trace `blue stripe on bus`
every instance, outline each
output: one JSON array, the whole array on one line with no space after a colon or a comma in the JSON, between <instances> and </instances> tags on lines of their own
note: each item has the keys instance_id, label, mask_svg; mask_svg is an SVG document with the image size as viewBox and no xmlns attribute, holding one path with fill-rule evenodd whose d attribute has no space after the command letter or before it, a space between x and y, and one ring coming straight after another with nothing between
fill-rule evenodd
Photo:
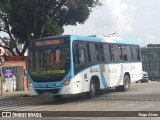
<instances>
[{"instance_id":1,"label":"blue stripe on bus","mask_svg":"<svg viewBox=\"0 0 160 120\"><path fill-rule=\"evenodd\" d=\"M123 40L115 40L116 43L123 44L128 44L135 45L139 45L139 42L135 41Z\"/></svg>"},{"instance_id":2,"label":"blue stripe on bus","mask_svg":"<svg viewBox=\"0 0 160 120\"><path fill-rule=\"evenodd\" d=\"M74 69L73 60L74 62L73 57L73 48L72 43L74 42L71 42L75 39L72 37L70 39L70 64L71 76L73 79L74 75Z\"/></svg>"},{"instance_id":3,"label":"blue stripe on bus","mask_svg":"<svg viewBox=\"0 0 160 120\"><path fill-rule=\"evenodd\" d=\"M109 87L106 81L105 82L105 78L102 70L102 65L99 65L100 73L101 78L104 88L109 88Z\"/></svg>"},{"instance_id":4,"label":"blue stripe on bus","mask_svg":"<svg viewBox=\"0 0 160 120\"><path fill-rule=\"evenodd\" d=\"M74 77L75 77L79 74L80 74L88 69L89 69L93 67L100 65L104 65L117 64L126 64L137 63L141 63L141 61L134 61L136 62L128 61L129 62L126 61L122 62L124 61L120 62L107 62L103 64L97 64L89 66L89 67L82 70L75 74Z\"/></svg>"},{"instance_id":5,"label":"blue stripe on bus","mask_svg":"<svg viewBox=\"0 0 160 120\"><path fill-rule=\"evenodd\" d=\"M102 42L102 38L91 37L81 36L71 36L70 38L71 42L75 41L75 40L88 41L101 42Z\"/></svg>"}]
</instances>

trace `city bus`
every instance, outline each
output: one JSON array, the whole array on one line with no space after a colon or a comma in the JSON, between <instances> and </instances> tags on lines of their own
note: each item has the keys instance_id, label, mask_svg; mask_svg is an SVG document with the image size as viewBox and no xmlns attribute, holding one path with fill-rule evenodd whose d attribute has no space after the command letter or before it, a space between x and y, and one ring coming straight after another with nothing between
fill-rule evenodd
<instances>
[{"instance_id":1,"label":"city bus","mask_svg":"<svg viewBox=\"0 0 160 120\"><path fill-rule=\"evenodd\" d=\"M118 91L126 91L130 88L130 84L142 79L142 65L140 52L140 48L138 43L134 41L129 41L114 37L106 37L102 35L89 36L67 35L61 36L54 36L37 39L30 41L29 49L28 62L28 72L29 90L31 94L41 95L42 94L51 94L55 100L61 100L63 97L63 95L69 95L74 94L85 93L90 98L92 98L99 94L102 89L114 87Z\"/></svg>"}]
</instances>

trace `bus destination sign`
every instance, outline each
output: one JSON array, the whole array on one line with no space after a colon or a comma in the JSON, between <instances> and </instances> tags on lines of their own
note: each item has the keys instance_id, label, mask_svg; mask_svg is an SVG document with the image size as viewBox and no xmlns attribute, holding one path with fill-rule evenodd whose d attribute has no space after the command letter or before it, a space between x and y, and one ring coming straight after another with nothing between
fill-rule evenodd
<instances>
[{"instance_id":1,"label":"bus destination sign","mask_svg":"<svg viewBox=\"0 0 160 120\"><path fill-rule=\"evenodd\" d=\"M55 45L62 44L63 42L63 40L47 40L45 41L37 41L35 42L35 46L42 46Z\"/></svg>"}]
</instances>

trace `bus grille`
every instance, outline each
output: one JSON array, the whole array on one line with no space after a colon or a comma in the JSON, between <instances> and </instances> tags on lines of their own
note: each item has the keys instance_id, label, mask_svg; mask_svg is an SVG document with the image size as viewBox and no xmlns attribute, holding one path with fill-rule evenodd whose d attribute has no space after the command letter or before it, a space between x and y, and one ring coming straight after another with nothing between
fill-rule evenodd
<instances>
[{"instance_id":1,"label":"bus grille","mask_svg":"<svg viewBox=\"0 0 160 120\"><path fill-rule=\"evenodd\" d=\"M59 89L45 89L47 90L36 89L37 93L39 94L43 94L48 93L57 94L59 91Z\"/></svg>"}]
</instances>

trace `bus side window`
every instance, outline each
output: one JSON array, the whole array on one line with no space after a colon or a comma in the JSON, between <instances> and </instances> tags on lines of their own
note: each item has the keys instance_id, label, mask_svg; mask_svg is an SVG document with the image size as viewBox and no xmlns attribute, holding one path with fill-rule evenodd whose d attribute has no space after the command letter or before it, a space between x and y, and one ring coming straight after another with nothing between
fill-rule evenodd
<instances>
[{"instance_id":1,"label":"bus side window","mask_svg":"<svg viewBox=\"0 0 160 120\"><path fill-rule=\"evenodd\" d=\"M73 51L73 63L76 64L76 56L74 48Z\"/></svg>"},{"instance_id":2,"label":"bus side window","mask_svg":"<svg viewBox=\"0 0 160 120\"><path fill-rule=\"evenodd\" d=\"M104 45L103 44L99 44L99 48L100 58L101 62L104 62L105 61L104 50Z\"/></svg>"},{"instance_id":3,"label":"bus side window","mask_svg":"<svg viewBox=\"0 0 160 120\"><path fill-rule=\"evenodd\" d=\"M92 63L96 63L97 62L97 58L95 54L96 53L95 50L95 44L93 43L89 43L89 48L91 52L90 56L91 54L91 61Z\"/></svg>"},{"instance_id":4,"label":"bus side window","mask_svg":"<svg viewBox=\"0 0 160 120\"><path fill-rule=\"evenodd\" d=\"M111 61L111 55L109 54L111 54L109 46L109 44L104 44L104 51L105 61L107 62Z\"/></svg>"},{"instance_id":5,"label":"bus side window","mask_svg":"<svg viewBox=\"0 0 160 120\"><path fill-rule=\"evenodd\" d=\"M97 42L95 45L95 49L97 62L101 61L100 60L99 51Z\"/></svg>"},{"instance_id":6,"label":"bus side window","mask_svg":"<svg viewBox=\"0 0 160 120\"><path fill-rule=\"evenodd\" d=\"M131 46L132 54L132 59L136 61L136 60L140 60L139 47L137 46Z\"/></svg>"},{"instance_id":7,"label":"bus side window","mask_svg":"<svg viewBox=\"0 0 160 120\"><path fill-rule=\"evenodd\" d=\"M87 49L88 57L88 61L91 62L91 56L90 45L91 44L87 43Z\"/></svg>"},{"instance_id":8,"label":"bus side window","mask_svg":"<svg viewBox=\"0 0 160 120\"><path fill-rule=\"evenodd\" d=\"M122 45L118 45L118 54L120 61L123 61L123 57L122 50Z\"/></svg>"},{"instance_id":9,"label":"bus side window","mask_svg":"<svg viewBox=\"0 0 160 120\"><path fill-rule=\"evenodd\" d=\"M131 61L132 59L132 57L131 46L126 46L127 58L128 61Z\"/></svg>"},{"instance_id":10,"label":"bus side window","mask_svg":"<svg viewBox=\"0 0 160 120\"><path fill-rule=\"evenodd\" d=\"M124 61L128 61L127 49L125 48L128 46L123 45L122 47L123 59Z\"/></svg>"},{"instance_id":11,"label":"bus side window","mask_svg":"<svg viewBox=\"0 0 160 120\"><path fill-rule=\"evenodd\" d=\"M77 49L77 53L76 51L77 55L78 64L85 64L86 63L85 54L85 50L81 48L82 49Z\"/></svg>"},{"instance_id":12,"label":"bus side window","mask_svg":"<svg viewBox=\"0 0 160 120\"><path fill-rule=\"evenodd\" d=\"M114 44L113 47L114 60L115 62L119 62L120 60L118 53L119 49L118 50L118 45Z\"/></svg>"},{"instance_id":13,"label":"bus side window","mask_svg":"<svg viewBox=\"0 0 160 120\"><path fill-rule=\"evenodd\" d=\"M113 45L109 45L110 57L110 61L114 61L114 56L113 49Z\"/></svg>"}]
</instances>

